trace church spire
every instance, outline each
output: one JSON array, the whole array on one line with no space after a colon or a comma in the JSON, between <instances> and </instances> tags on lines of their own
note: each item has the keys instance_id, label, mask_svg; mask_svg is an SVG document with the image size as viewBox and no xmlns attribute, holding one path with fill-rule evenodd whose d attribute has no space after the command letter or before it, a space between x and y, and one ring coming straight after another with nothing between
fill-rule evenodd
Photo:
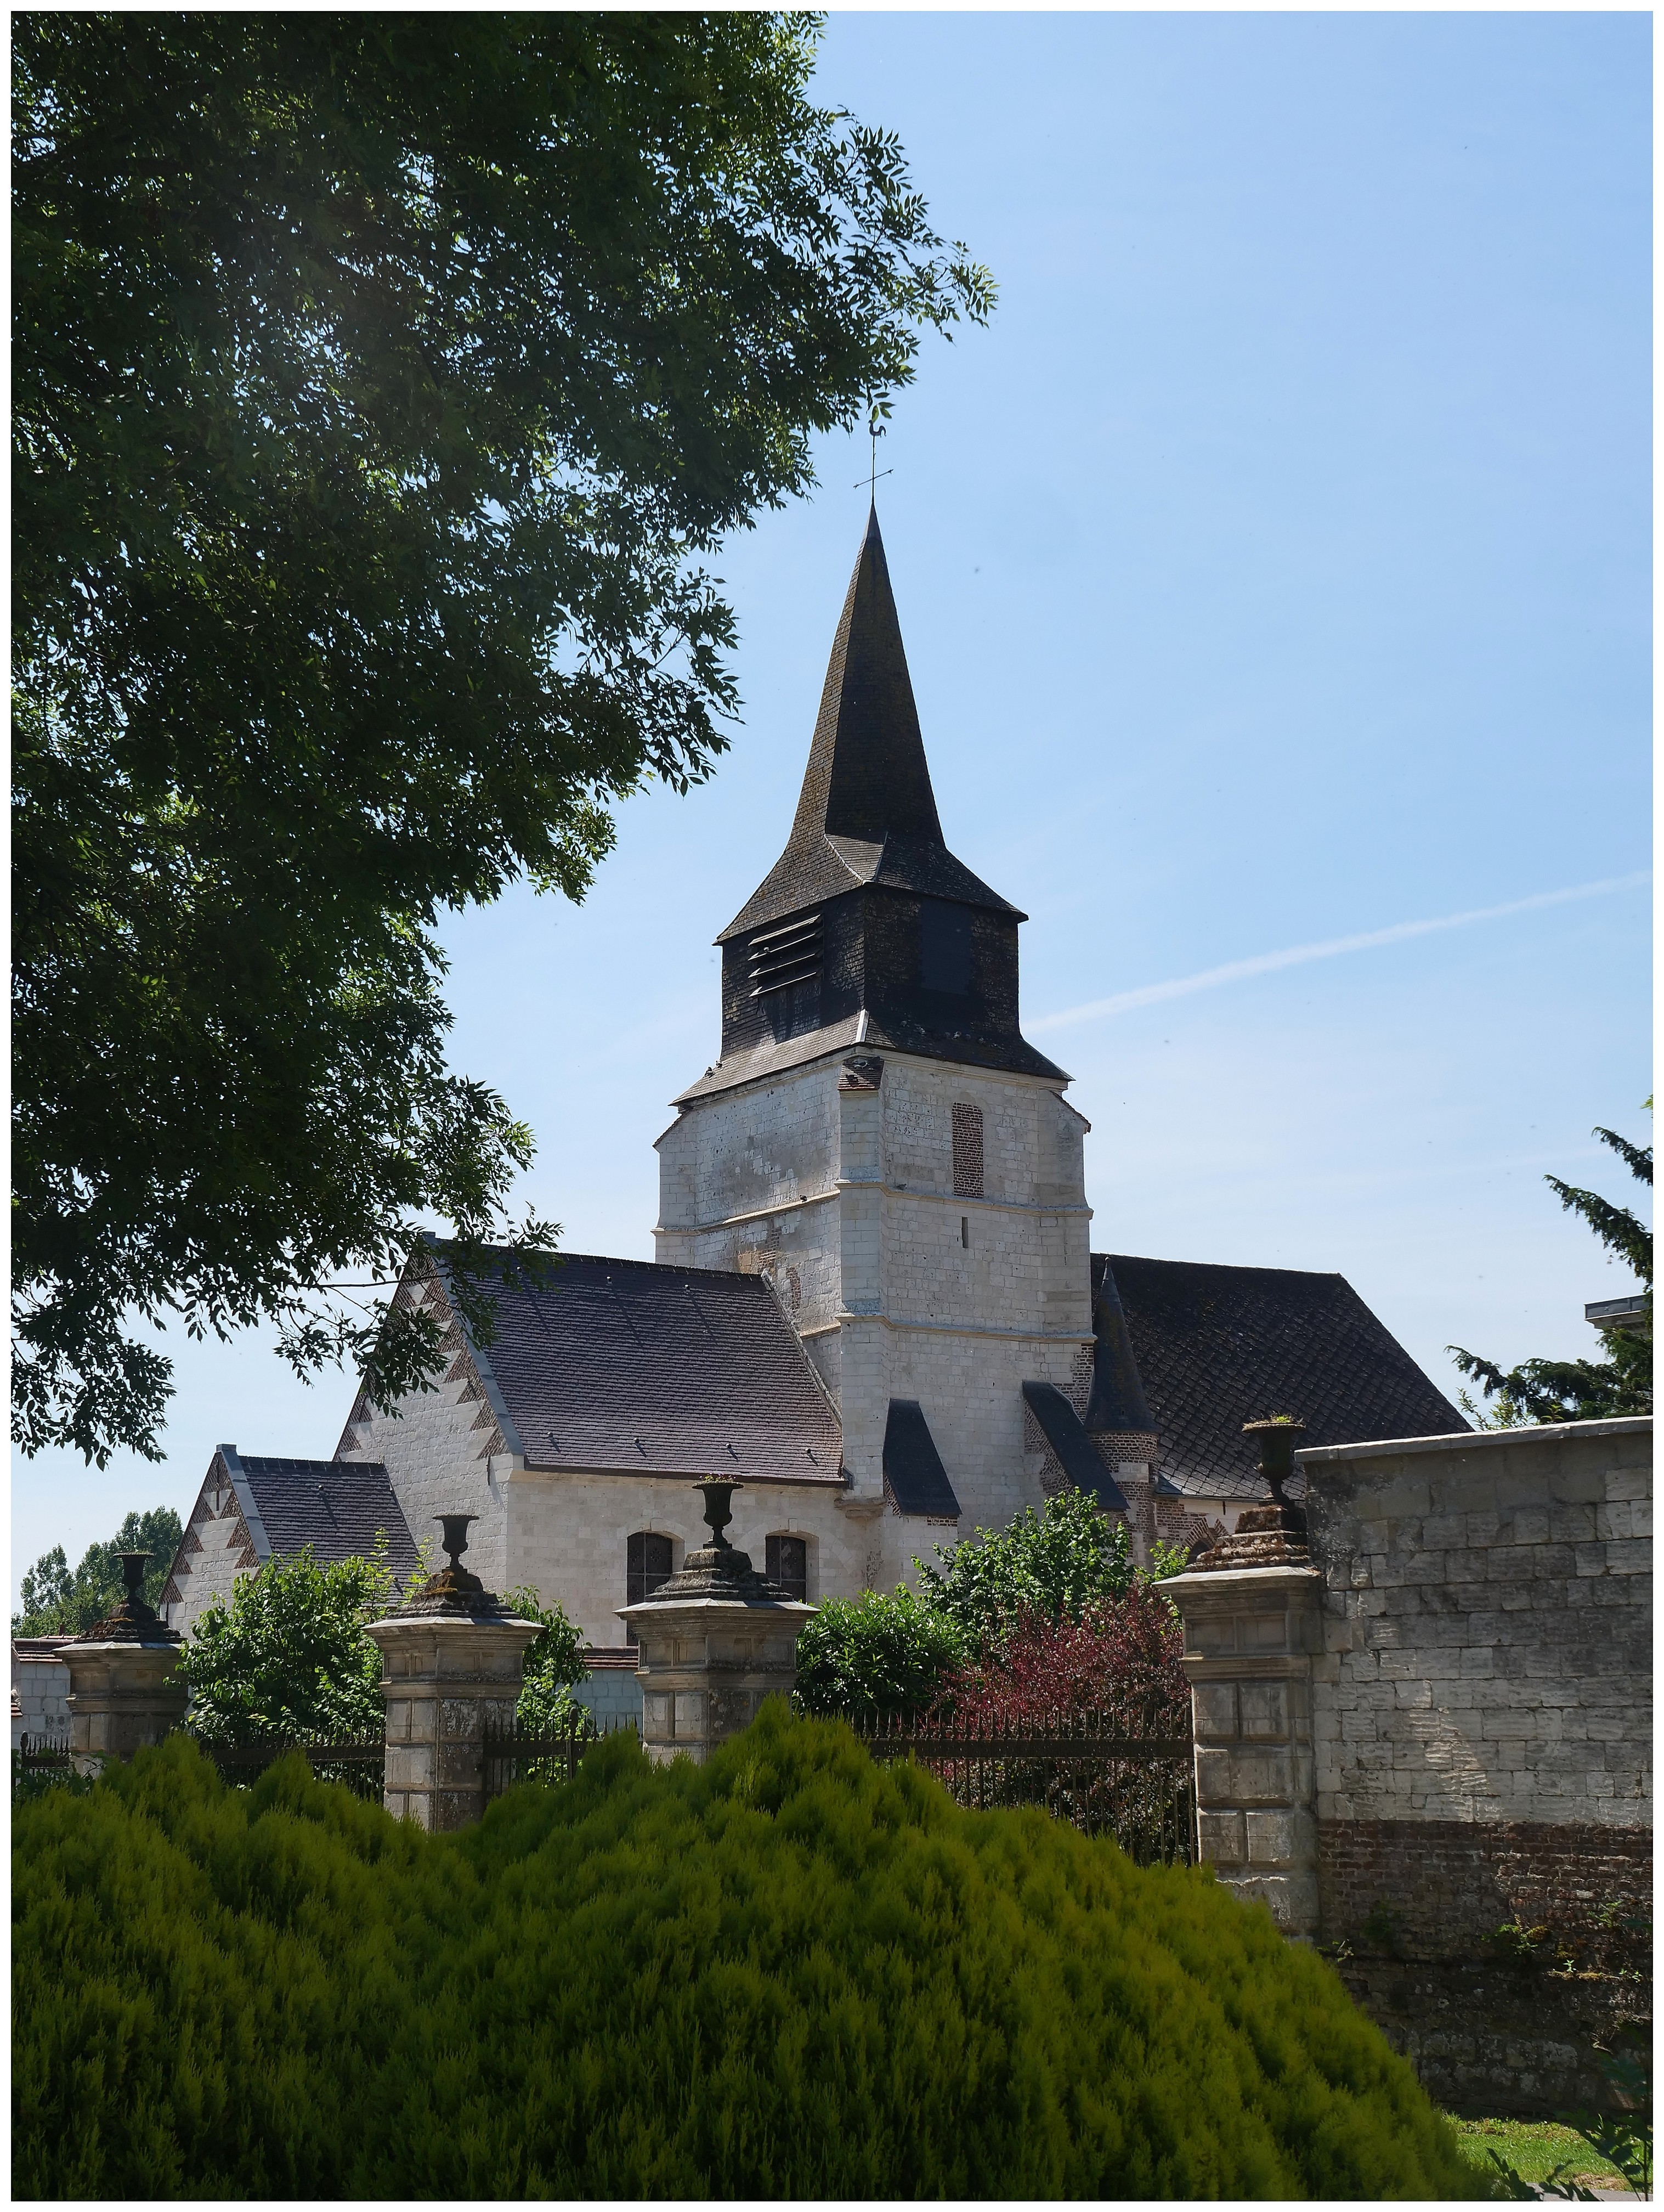
<instances>
[{"instance_id":1,"label":"church spire","mask_svg":"<svg viewBox=\"0 0 1664 2212\"><path fill-rule=\"evenodd\" d=\"M881 534L873 506L835 636L809 759L793 827L780 860L719 942L868 883L1017 914L949 853L943 839Z\"/></svg>"},{"instance_id":2,"label":"church spire","mask_svg":"<svg viewBox=\"0 0 1664 2212\"><path fill-rule=\"evenodd\" d=\"M811 753L789 845L807 845L821 834L880 842L888 833L920 838L940 847L943 842L875 505L871 508L865 536L852 576L830 656Z\"/></svg>"}]
</instances>

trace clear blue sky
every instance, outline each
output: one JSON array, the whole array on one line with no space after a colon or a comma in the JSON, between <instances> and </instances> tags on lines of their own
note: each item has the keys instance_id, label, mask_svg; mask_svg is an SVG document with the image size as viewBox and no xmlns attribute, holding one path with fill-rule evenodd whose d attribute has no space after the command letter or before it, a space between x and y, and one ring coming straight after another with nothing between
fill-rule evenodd
<instances>
[{"instance_id":1,"label":"clear blue sky","mask_svg":"<svg viewBox=\"0 0 1664 2212\"><path fill-rule=\"evenodd\" d=\"M1046 1018L1267 955L1636 877L1649 868L1649 18L1631 15L866 15L833 18L819 77L825 97L899 131L941 229L968 240L1002 286L993 326L928 345L885 445L880 509L944 825L960 857L1024 910L1023 1001L1031 1033L1075 1075L1098 1249L1341 1272L1448 1391L1451 1340L1501 1358L1592 1351L1581 1304L1629 1286L1541 1182L1549 1170L1628 1199L1634 1186L1588 1133L1597 1121L1648 1140L1649 886L1643 881L1046 1024ZM618 850L582 910L519 896L450 927L457 1065L501 1088L540 1139L525 1193L579 1249L649 1257L665 1103L715 1056L718 932L784 842L862 514L865 441L837 438L821 454L822 490L732 544L720 564L740 618L744 724L714 783L684 801L654 792L624 810ZM181 1347L167 1463L24 1462L14 1493L17 1566L57 1540L75 1557L132 1506L188 1504L216 1440L258 1452L328 1455L354 1394L349 1379L296 1386L257 1340Z\"/></svg>"}]
</instances>

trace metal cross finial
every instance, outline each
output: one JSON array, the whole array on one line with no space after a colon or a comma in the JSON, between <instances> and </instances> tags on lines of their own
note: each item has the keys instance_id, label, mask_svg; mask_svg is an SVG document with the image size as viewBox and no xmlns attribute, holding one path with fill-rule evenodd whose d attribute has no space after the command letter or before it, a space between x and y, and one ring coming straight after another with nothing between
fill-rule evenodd
<instances>
[{"instance_id":1,"label":"metal cross finial","mask_svg":"<svg viewBox=\"0 0 1664 2212\"><path fill-rule=\"evenodd\" d=\"M893 469L878 471L876 466L878 439L885 434L884 426L880 423L875 412L869 419L869 433L871 442L870 471L866 484L869 493L870 503L873 501L876 481L892 473ZM854 488L861 488L860 481L857 480Z\"/></svg>"}]
</instances>

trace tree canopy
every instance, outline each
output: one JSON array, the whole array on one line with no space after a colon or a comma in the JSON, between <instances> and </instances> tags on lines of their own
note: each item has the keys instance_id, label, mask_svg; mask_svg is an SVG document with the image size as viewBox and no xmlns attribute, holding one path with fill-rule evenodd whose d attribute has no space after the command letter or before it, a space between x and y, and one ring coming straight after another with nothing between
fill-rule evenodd
<instances>
[{"instance_id":1,"label":"tree canopy","mask_svg":"<svg viewBox=\"0 0 1664 2212\"><path fill-rule=\"evenodd\" d=\"M105 1617L124 1595L124 1585L118 1557L122 1552L146 1551L151 1555L140 1591L146 1603L156 1608L184 1531L179 1516L170 1506L128 1513L112 1540L91 1545L72 1571L62 1545L52 1547L25 1571L21 1584L21 1610L11 1618L14 1635L80 1634Z\"/></svg>"},{"instance_id":2,"label":"tree canopy","mask_svg":"<svg viewBox=\"0 0 1664 2212\"><path fill-rule=\"evenodd\" d=\"M270 1319L299 1370L350 1353L383 1406L434 1373L435 1348L403 1319L319 1294L392 1277L424 1212L453 1224L459 1279L486 1237L511 1237L504 1208L531 1138L499 1096L447 1068L439 918L520 879L579 898L613 838L610 805L653 777L680 789L709 774L735 706L732 617L706 563L726 533L810 486L812 437L856 422L908 379L921 331L988 314L987 274L932 231L896 139L810 99L819 17L800 14L44 14L18 17L14 42L15 1422L26 1450L67 1442L101 1464L118 1443L154 1458L172 1370L133 1320L220 1333ZM509 1240L535 1256L555 1231L530 1219Z\"/></svg>"},{"instance_id":3,"label":"tree canopy","mask_svg":"<svg viewBox=\"0 0 1664 2212\"><path fill-rule=\"evenodd\" d=\"M1651 1300L1653 1280L1652 1233L1630 1208L1616 1206L1599 1194L1548 1176L1544 1179L1561 1200L1563 1208L1578 1213L1615 1259L1629 1267L1645 1286L1645 1317L1641 1328L1609 1333L1605 1361L1529 1358L1509 1370L1456 1346L1446 1346L1461 1373L1480 1383L1485 1401L1497 1400L1498 1413L1486 1425L1501 1426L1650 1414L1653 1409ZM1598 1127L1592 1133L1622 1158L1636 1179L1650 1188L1653 1178L1652 1148L1637 1147L1609 1128ZM1463 1393L1463 1405L1485 1423L1485 1416Z\"/></svg>"}]
</instances>

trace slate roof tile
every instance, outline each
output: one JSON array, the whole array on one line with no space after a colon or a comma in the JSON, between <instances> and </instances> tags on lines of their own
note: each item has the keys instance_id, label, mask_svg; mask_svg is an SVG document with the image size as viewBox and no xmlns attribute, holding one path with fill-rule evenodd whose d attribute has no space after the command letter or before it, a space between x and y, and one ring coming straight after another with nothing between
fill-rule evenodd
<instances>
[{"instance_id":1,"label":"slate roof tile","mask_svg":"<svg viewBox=\"0 0 1664 2212\"><path fill-rule=\"evenodd\" d=\"M653 1474L720 1474L841 1486L841 1433L836 1414L768 1282L760 1276L568 1254L545 1288L495 1288L498 1334L485 1354L530 1464Z\"/></svg>"},{"instance_id":2,"label":"slate roof tile","mask_svg":"<svg viewBox=\"0 0 1664 2212\"><path fill-rule=\"evenodd\" d=\"M384 1465L380 1463L263 1457L238 1454L237 1469L246 1479L274 1557L291 1557L309 1544L320 1565L353 1556L369 1556L379 1530L387 1534L389 1563L398 1575L407 1576L417 1565L416 1547Z\"/></svg>"},{"instance_id":3,"label":"slate roof tile","mask_svg":"<svg viewBox=\"0 0 1664 2212\"><path fill-rule=\"evenodd\" d=\"M1258 1498L1267 1493L1254 1471L1258 1452L1241 1431L1243 1422L1273 1412L1296 1414L1306 1422L1305 1446L1466 1432L1468 1425L1345 1280L1335 1273L1176 1262L1117 1255L1092 1256L1092 1284L1096 1305L1106 1267L1112 1268L1142 1384L1161 1443L1160 1471L1183 1495ZM1303 1483L1297 1471L1289 1492L1298 1496Z\"/></svg>"}]
</instances>

